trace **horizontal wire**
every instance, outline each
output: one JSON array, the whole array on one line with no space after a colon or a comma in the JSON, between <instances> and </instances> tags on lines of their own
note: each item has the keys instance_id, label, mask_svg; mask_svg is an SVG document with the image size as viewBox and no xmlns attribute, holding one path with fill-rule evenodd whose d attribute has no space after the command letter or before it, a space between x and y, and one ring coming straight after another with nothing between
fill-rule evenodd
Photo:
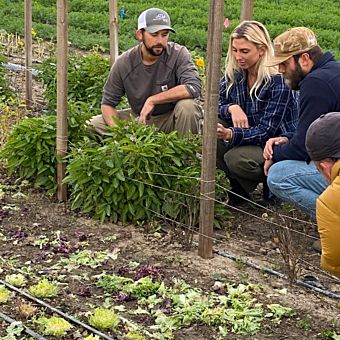
<instances>
[{"instance_id":1,"label":"horizontal wire","mask_svg":"<svg viewBox=\"0 0 340 340\"><path fill-rule=\"evenodd\" d=\"M220 240L214 237L206 235L181 222L179 222L157 212L151 209L147 208L146 209L155 214L163 219L167 220L181 226L182 227L188 230L193 232L198 236L202 236L214 241L228 246L229 244L226 242L222 240ZM253 255L260 255L260 254L248 249L241 249ZM272 261L272 259L265 255L261 255L264 256L267 260L268 262L276 265L276 263Z\"/></svg>"},{"instance_id":2,"label":"horizontal wire","mask_svg":"<svg viewBox=\"0 0 340 340\"><path fill-rule=\"evenodd\" d=\"M281 217L289 219L306 224L309 224L315 226L317 225L315 223L303 220L280 213L279 213L264 206L243 196L233 192L229 189L224 187L217 183L216 182L216 186L229 193L231 192L231 193L260 208L267 211L280 216ZM148 174L163 175L161 176L174 177L191 179L195 179L202 182L206 183L213 182L211 181L206 181L202 179L199 177L187 176L183 175L169 174L154 172L145 172Z\"/></svg>"},{"instance_id":3,"label":"horizontal wire","mask_svg":"<svg viewBox=\"0 0 340 340\"><path fill-rule=\"evenodd\" d=\"M205 195L205 194L202 193L199 195L203 196L206 200L210 200L223 205L227 207L247 215L253 217L262 221L276 226L290 231L315 240L319 239L315 237L299 231L292 229L286 226L283 226L273 221L265 219L256 215L250 213L239 208L230 205L224 202L217 200ZM199 199L201 198L191 194L183 193L170 189L159 186L154 184L148 183L135 179L126 176L125 178L126 178L132 181L137 182L170 192L193 198Z\"/></svg>"},{"instance_id":4,"label":"horizontal wire","mask_svg":"<svg viewBox=\"0 0 340 340\"><path fill-rule=\"evenodd\" d=\"M148 208L145 208L156 215L161 218L172 222L194 233L198 236L202 236L229 247L229 243L211 236L206 235L194 229L190 226L172 219L153 210ZM305 263L305 264L316 269L320 272L324 274L326 276L336 281L336 282L340 282L340 278L336 278L338 277L332 275L320 268L315 266L312 264L304 260L301 261ZM272 257L269 258L268 256L251 250L250 249L242 248L242 250L247 252L253 255L260 256L265 258L267 262L272 264L277 265L277 263L272 261ZM249 246L249 242L238 239L237 242L239 242L245 244ZM226 238L223 234L215 233L215 235L219 236L223 239L226 240ZM264 247L260 247L266 250L270 251L274 250Z\"/></svg>"}]
</instances>

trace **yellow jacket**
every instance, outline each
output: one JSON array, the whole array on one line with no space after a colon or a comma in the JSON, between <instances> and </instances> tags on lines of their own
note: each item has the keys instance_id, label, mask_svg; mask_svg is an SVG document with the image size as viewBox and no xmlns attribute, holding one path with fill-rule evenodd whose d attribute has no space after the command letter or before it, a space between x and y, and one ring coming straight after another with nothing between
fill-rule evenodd
<instances>
[{"instance_id":1,"label":"yellow jacket","mask_svg":"<svg viewBox=\"0 0 340 340\"><path fill-rule=\"evenodd\" d=\"M318 229L320 236L322 248L321 265L322 268L340 277L340 159L334 165L331 171L331 183L319 197L317 201L316 209Z\"/></svg>"}]
</instances>

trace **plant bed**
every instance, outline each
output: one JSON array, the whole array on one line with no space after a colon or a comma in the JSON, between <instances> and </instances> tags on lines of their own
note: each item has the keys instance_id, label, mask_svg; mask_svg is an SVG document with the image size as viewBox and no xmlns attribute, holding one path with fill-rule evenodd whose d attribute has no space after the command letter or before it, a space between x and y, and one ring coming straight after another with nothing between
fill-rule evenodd
<instances>
[{"instance_id":1,"label":"plant bed","mask_svg":"<svg viewBox=\"0 0 340 340\"><path fill-rule=\"evenodd\" d=\"M35 292L30 287L45 279L55 283L58 288L55 296L40 298L49 304L86 324L90 324L90 318L100 306L113 311L118 315L119 325L114 330L131 339L138 339L137 333L144 338L172 339L257 338L277 338L284 335L290 338L332 338L339 321L339 307L338 302L295 286L290 287L287 281L272 277L225 258L217 256L207 261L198 257L196 247L186 250L179 236L161 232L148 227L148 234L143 227L108 223L101 224L84 216L78 215L69 211L67 204L57 202L39 191L30 189L23 183L14 183L2 174L1 179L2 196L0 210L1 222L0 257L1 279L20 273L27 279L21 289L27 292ZM42 316L49 318L56 315L32 303L38 310L34 317L26 320L19 315L16 308L19 300L27 301L16 292L9 300L1 304L1 311L39 332L45 332L34 319L38 319ZM233 323L230 314L234 304L241 310L242 303L248 304L251 319L238 318L238 323ZM86 338L90 333L74 325L63 338ZM243 233L252 225L244 218ZM6 327L1 323L1 336L6 336ZM144 286L136 290L138 280L144 280ZM105 327L102 332L113 335L113 330ZM220 312L226 305L229 311L226 315ZM40 333L49 339L55 339L54 335Z\"/></svg>"}]
</instances>

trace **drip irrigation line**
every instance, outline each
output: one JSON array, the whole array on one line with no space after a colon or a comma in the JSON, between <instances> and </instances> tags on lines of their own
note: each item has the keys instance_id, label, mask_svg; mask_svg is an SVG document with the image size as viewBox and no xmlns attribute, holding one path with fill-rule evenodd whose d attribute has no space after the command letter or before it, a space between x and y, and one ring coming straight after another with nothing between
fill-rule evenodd
<instances>
[{"instance_id":1,"label":"drip irrigation line","mask_svg":"<svg viewBox=\"0 0 340 340\"><path fill-rule=\"evenodd\" d=\"M29 335L36 339L41 340L47 340L46 338L39 334L35 332L29 328L27 326L23 325L24 329L25 332ZM11 324L14 322L18 322L18 321L1 312L0 313L0 318L1 318L7 322Z\"/></svg>"},{"instance_id":2,"label":"drip irrigation line","mask_svg":"<svg viewBox=\"0 0 340 340\"><path fill-rule=\"evenodd\" d=\"M14 291L39 304L47 308L60 315L64 318L69 320L73 323L76 324L81 327L86 329L91 332L103 338L108 340L121 339L120 335L115 334L111 337L82 322L71 316L66 314L45 302L32 296L24 291L23 291L12 285L0 279L0 284L2 284Z\"/></svg>"},{"instance_id":3,"label":"drip irrigation line","mask_svg":"<svg viewBox=\"0 0 340 340\"><path fill-rule=\"evenodd\" d=\"M242 259L234 255L224 252L225 251L214 250L213 252L220 256L225 257L231 259L235 261L239 261L245 264L250 267L258 270L278 277L287 280L287 276L284 274L275 270L266 267L260 266L247 260ZM340 295L332 292L326 289L324 289L320 288L308 283L301 280L296 280L296 283L301 286L311 289L317 292L334 299L340 300ZM195 243L197 246L197 242L192 242Z\"/></svg>"}]
</instances>

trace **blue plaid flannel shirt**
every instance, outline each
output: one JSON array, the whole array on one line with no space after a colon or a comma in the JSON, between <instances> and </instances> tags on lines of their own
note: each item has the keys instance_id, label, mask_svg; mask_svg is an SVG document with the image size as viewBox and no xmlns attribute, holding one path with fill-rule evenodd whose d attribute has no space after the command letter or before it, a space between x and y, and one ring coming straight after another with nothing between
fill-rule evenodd
<instances>
[{"instance_id":1,"label":"blue plaid flannel shirt","mask_svg":"<svg viewBox=\"0 0 340 340\"><path fill-rule=\"evenodd\" d=\"M273 75L269 83L261 86L257 93L257 98L253 97L253 101L249 94L246 77L240 72L236 78L235 84L230 90L226 97L227 81L223 77L220 83L219 110L219 118L228 123L233 131L233 135L232 140L228 142L231 146L246 145L257 145L263 148L267 140L272 137L285 135L294 132L296 128L298 119L298 93L289 89L281 75ZM229 106L238 104L248 116L249 128L238 128L232 127L232 120L228 111Z\"/></svg>"}]
</instances>

